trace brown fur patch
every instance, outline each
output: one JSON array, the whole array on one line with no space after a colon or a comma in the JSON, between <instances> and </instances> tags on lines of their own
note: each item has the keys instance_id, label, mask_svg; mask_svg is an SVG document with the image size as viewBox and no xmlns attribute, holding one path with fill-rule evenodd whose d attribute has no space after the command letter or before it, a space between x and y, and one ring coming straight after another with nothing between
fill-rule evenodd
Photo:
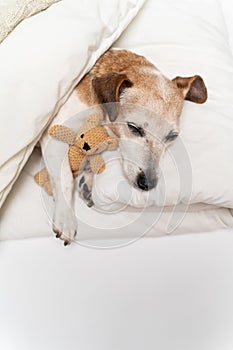
<instances>
[{"instance_id":1,"label":"brown fur patch","mask_svg":"<svg viewBox=\"0 0 233 350\"><path fill-rule=\"evenodd\" d=\"M131 81L130 82L125 74L121 74L112 72L104 75L100 77L95 77L92 82L95 93L98 99L99 104L103 105L103 110L108 114L110 121L114 121L116 119L119 112L118 106L120 105L114 102L119 102L120 94L124 89L133 85Z\"/></svg>"},{"instance_id":2,"label":"brown fur patch","mask_svg":"<svg viewBox=\"0 0 233 350\"><path fill-rule=\"evenodd\" d=\"M119 89L121 78L124 76L126 80L132 82L132 87L127 89L127 93L123 94L120 100L124 104L126 103L141 106L154 111L154 113L162 116L169 122L173 121L177 122L180 116L183 105L184 98L188 99L194 102L201 103L205 102L207 95L206 87L201 77L197 76L190 78L184 78L178 77L174 80L170 80L157 70L157 68L144 57L126 50L109 50L101 56L91 70L82 80L77 87L76 90L82 102L90 106L103 103L113 99L113 96ZM117 82L109 86L105 79L109 74L116 77L119 74L119 80L114 78ZM99 91L101 90L101 99L93 86L94 79L98 81ZM185 82L185 87L180 89L177 78L181 83ZM102 98L108 96L107 98Z\"/></svg>"},{"instance_id":3,"label":"brown fur patch","mask_svg":"<svg viewBox=\"0 0 233 350\"><path fill-rule=\"evenodd\" d=\"M98 99L95 93L91 93L92 83L93 78L99 78L107 74L114 72L120 74L124 74L131 81L142 88L142 82L148 74L144 73L143 76L138 77L138 72L139 68L143 67L154 68L153 64L152 64L143 57L126 50L109 50L101 56L88 74L83 78L79 84L76 89L81 100L83 102L89 105L98 103Z\"/></svg>"}]
</instances>

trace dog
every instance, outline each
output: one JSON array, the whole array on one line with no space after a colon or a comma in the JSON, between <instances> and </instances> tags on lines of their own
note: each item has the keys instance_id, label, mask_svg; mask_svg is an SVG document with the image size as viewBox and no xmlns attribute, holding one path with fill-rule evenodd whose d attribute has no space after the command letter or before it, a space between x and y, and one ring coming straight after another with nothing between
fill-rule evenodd
<instances>
[{"instance_id":1,"label":"dog","mask_svg":"<svg viewBox=\"0 0 233 350\"><path fill-rule=\"evenodd\" d=\"M69 117L92 106L98 105L103 115L103 119L107 123L109 132L118 138L123 170L130 184L145 192L155 188L159 180L158 165L167 145L176 139L179 134L179 121L185 99L197 103L204 103L207 98L207 90L203 79L198 75L190 77L182 77L178 76L171 80L165 76L150 62L144 57L126 50L110 49L99 58L89 73L85 75L54 119L53 124L62 123ZM74 181L69 164L68 159L64 159L62 180L60 165L56 165L56 149L46 150L45 165L48 170L53 188L55 207L54 206L53 229L57 236L63 240L65 245L70 244L77 233L77 222L74 212L73 194L74 190ZM91 198L92 180L93 176L90 169L86 169L79 183L80 196L86 201L90 207L93 203ZM42 139L41 146L43 155L48 135Z\"/></svg>"}]
</instances>

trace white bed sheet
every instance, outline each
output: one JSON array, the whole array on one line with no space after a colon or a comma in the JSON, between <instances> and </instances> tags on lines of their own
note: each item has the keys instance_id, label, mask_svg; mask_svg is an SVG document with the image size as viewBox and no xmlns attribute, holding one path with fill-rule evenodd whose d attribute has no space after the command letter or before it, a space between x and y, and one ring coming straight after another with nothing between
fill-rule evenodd
<instances>
[{"instance_id":1,"label":"white bed sheet","mask_svg":"<svg viewBox=\"0 0 233 350\"><path fill-rule=\"evenodd\" d=\"M233 19L232 21L233 13L233 7L232 0L219 0L221 4L223 12L226 25L227 25L229 38L229 44L231 48L231 49L233 53Z\"/></svg>"},{"instance_id":2,"label":"white bed sheet","mask_svg":"<svg viewBox=\"0 0 233 350\"><path fill-rule=\"evenodd\" d=\"M151 350L157 348L161 350L233 350L233 303L232 299L233 291L233 230L222 230L214 233L154 239L141 239L135 243L120 249L102 250L88 249L76 244L68 248L61 247L61 243L51 237L0 242L0 274L1 278L0 299L0 348L6 350L59 350L70 349L100 350L118 349ZM228 14L233 12L233 3L228 4Z\"/></svg>"},{"instance_id":3,"label":"white bed sheet","mask_svg":"<svg viewBox=\"0 0 233 350\"><path fill-rule=\"evenodd\" d=\"M1 278L0 299L0 348L6 350L110 350L145 350L233 350L233 304L232 300L233 290L233 232L220 231L216 233L153 239L142 239L132 245L120 249L106 250L87 249L76 244L68 248L61 247L60 242L50 238L34 239L2 242L0 246L0 274Z\"/></svg>"}]
</instances>

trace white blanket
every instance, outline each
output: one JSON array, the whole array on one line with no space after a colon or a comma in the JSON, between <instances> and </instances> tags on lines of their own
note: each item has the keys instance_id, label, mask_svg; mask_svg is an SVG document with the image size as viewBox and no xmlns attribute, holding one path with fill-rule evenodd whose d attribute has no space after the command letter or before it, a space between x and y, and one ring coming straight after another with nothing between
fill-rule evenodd
<instances>
[{"instance_id":1,"label":"white blanket","mask_svg":"<svg viewBox=\"0 0 233 350\"><path fill-rule=\"evenodd\" d=\"M137 13L145 0L86 0L81 2L74 0L67 0L59 2L43 12L20 23L6 40L0 46L0 144L0 208L31 153L35 145L58 110L66 100L72 90L83 76L93 65L100 55L109 48Z\"/></svg>"}]
</instances>

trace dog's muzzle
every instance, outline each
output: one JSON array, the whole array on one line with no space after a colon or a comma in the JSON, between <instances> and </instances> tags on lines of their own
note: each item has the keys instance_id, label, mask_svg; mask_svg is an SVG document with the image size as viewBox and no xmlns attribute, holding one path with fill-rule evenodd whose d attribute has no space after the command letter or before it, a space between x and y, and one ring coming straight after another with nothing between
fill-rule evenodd
<instances>
[{"instance_id":1,"label":"dog's muzzle","mask_svg":"<svg viewBox=\"0 0 233 350\"><path fill-rule=\"evenodd\" d=\"M139 188L144 191L147 191L152 189L156 187L158 180L157 176L156 175L152 175L146 174L142 171L138 174L136 181L138 188Z\"/></svg>"}]
</instances>

